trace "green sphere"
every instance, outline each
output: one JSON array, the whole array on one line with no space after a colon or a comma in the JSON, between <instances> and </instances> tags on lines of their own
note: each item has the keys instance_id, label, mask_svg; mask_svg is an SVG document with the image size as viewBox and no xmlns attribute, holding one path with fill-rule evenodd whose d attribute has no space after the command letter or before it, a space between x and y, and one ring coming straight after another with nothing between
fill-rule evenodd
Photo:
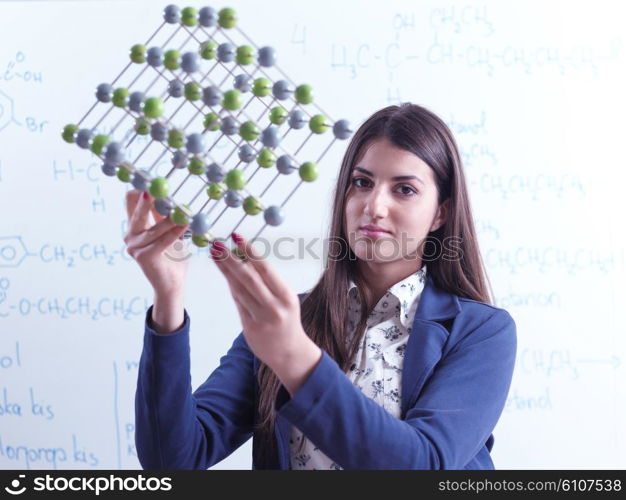
<instances>
[{"instance_id":1,"label":"green sphere","mask_svg":"<svg viewBox=\"0 0 626 500\"><path fill-rule=\"evenodd\" d=\"M137 63L144 63L146 59L145 58L147 49L144 45L140 44L136 44L131 47L130 54L130 58L132 62Z\"/></svg>"},{"instance_id":2,"label":"green sphere","mask_svg":"<svg viewBox=\"0 0 626 500\"><path fill-rule=\"evenodd\" d=\"M125 164L125 163L120 165L117 171L117 176L119 180L126 183L130 182L130 175L131 173L130 168L132 168L129 164Z\"/></svg>"},{"instance_id":3,"label":"green sphere","mask_svg":"<svg viewBox=\"0 0 626 500\"><path fill-rule=\"evenodd\" d=\"M173 128L169 130L168 135L168 145L175 149L181 149L184 144L184 134L181 130Z\"/></svg>"},{"instance_id":4,"label":"green sphere","mask_svg":"<svg viewBox=\"0 0 626 500\"><path fill-rule=\"evenodd\" d=\"M303 84L297 87L295 91L295 98L298 103L303 104L309 104L313 102L313 91L310 85Z\"/></svg>"},{"instance_id":5,"label":"green sphere","mask_svg":"<svg viewBox=\"0 0 626 500\"><path fill-rule=\"evenodd\" d=\"M258 97L265 97L270 94L272 89L272 84L267 78L261 77L254 80L252 91L253 94Z\"/></svg>"},{"instance_id":6,"label":"green sphere","mask_svg":"<svg viewBox=\"0 0 626 500\"><path fill-rule=\"evenodd\" d=\"M328 130L329 126L327 123L326 119L323 115L319 114L314 116L310 119L309 126L311 131L316 134L322 134Z\"/></svg>"},{"instance_id":7,"label":"green sphere","mask_svg":"<svg viewBox=\"0 0 626 500\"><path fill-rule=\"evenodd\" d=\"M69 124L64 127L62 134L62 138L67 142L70 143L74 143L74 135L77 130L78 130L78 126L74 124Z\"/></svg>"},{"instance_id":8,"label":"green sphere","mask_svg":"<svg viewBox=\"0 0 626 500\"><path fill-rule=\"evenodd\" d=\"M207 247L210 241L208 236L204 235L192 235L192 241L196 246L201 247Z\"/></svg>"},{"instance_id":9,"label":"green sphere","mask_svg":"<svg viewBox=\"0 0 626 500\"><path fill-rule=\"evenodd\" d=\"M270 112L269 116L271 123L276 125L280 125L285 122L288 116L287 110L281 106L277 106L272 108Z\"/></svg>"},{"instance_id":10,"label":"green sphere","mask_svg":"<svg viewBox=\"0 0 626 500\"><path fill-rule=\"evenodd\" d=\"M91 151L97 155L101 155L104 147L109 141L109 137L106 135L96 135L92 141L91 147Z\"/></svg>"},{"instance_id":11,"label":"green sphere","mask_svg":"<svg viewBox=\"0 0 626 500\"><path fill-rule=\"evenodd\" d=\"M184 226L190 223L191 213L191 208L187 205L183 205L180 207L176 207L173 211L170 216L171 220L177 225Z\"/></svg>"},{"instance_id":12,"label":"green sphere","mask_svg":"<svg viewBox=\"0 0 626 500\"><path fill-rule=\"evenodd\" d=\"M250 121L246 121L241 125L239 129L239 133L242 138L247 141L253 141L259 137L260 132L257 126L254 122Z\"/></svg>"},{"instance_id":13,"label":"green sphere","mask_svg":"<svg viewBox=\"0 0 626 500\"><path fill-rule=\"evenodd\" d=\"M161 199L165 198L168 194L169 190L169 183L167 178L161 177L155 177L151 182L149 189L150 194L156 199Z\"/></svg>"},{"instance_id":14,"label":"green sphere","mask_svg":"<svg viewBox=\"0 0 626 500\"><path fill-rule=\"evenodd\" d=\"M257 157L257 162L260 166L264 168L268 168L272 166L276 163L276 155L270 149L264 148L259 153Z\"/></svg>"},{"instance_id":15,"label":"green sphere","mask_svg":"<svg viewBox=\"0 0 626 500\"><path fill-rule=\"evenodd\" d=\"M207 189L207 194L210 199L221 199L224 193L226 186L222 183L211 183Z\"/></svg>"},{"instance_id":16,"label":"green sphere","mask_svg":"<svg viewBox=\"0 0 626 500\"><path fill-rule=\"evenodd\" d=\"M250 215L255 215L261 212L263 208L259 199L253 196L249 196L245 198L243 204L243 208L246 213Z\"/></svg>"},{"instance_id":17,"label":"green sphere","mask_svg":"<svg viewBox=\"0 0 626 500\"><path fill-rule=\"evenodd\" d=\"M232 111L239 109L242 105L241 100L241 94L239 90L235 89L232 89L225 92L223 96L222 106L226 109Z\"/></svg>"},{"instance_id":18,"label":"green sphere","mask_svg":"<svg viewBox=\"0 0 626 500\"><path fill-rule=\"evenodd\" d=\"M215 59L217 52L217 43L211 40L202 43L200 47L200 54L203 59L210 60Z\"/></svg>"},{"instance_id":19,"label":"green sphere","mask_svg":"<svg viewBox=\"0 0 626 500\"><path fill-rule=\"evenodd\" d=\"M206 114L204 119L203 124L205 128L211 131L218 131L221 125L221 121L219 115L213 112Z\"/></svg>"},{"instance_id":20,"label":"green sphere","mask_svg":"<svg viewBox=\"0 0 626 500\"><path fill-rule=\"evenodd\" d=\"M305 162L300 166L299 170L299 174L302 180L306 182L312 182L317 179L318 175L317 165L313 162Z\"/></svg>"},{"instance_id":21,"label":"green sphere","mask_svg":"<svg viewBox=\"0 0 626 500\"><path fill-rule=\"evenodd\" d=\"M241 65L247 65L252 64L255 60L255 52L253 48L249 46L245 45L238 47L236 53L236 62Z\"/></svg>"},{"instance_id":22,"label":"green sphere","mask_svg":"<svg viewBox=\"0 0 626 500\"><path fill-rule=\"evenodd\" d=\"M175 70L179 68L180 62L180 53L176 50L172 49L164 52L164 58L163 63L166 68L171 70Z\"/></svg>"},{"instance_id":23,"label":"green sphere","mask_svg":"<svg viewBox=\"0 0 626 500\"><path fill-rule=\"evenodd\" d=\"M121 108L125 107L127 103L127 99L129 94L128 89L124 88L118 88L113 91L112 101L113 105Z\"/></svg>"},{"instance_id":24,"label":"green sphere","mask_svg":"<svg viewBox=\"0 0 626 500\"><path fill-rule=\"evenodd\" d=\"M226 184L229 189L240 190L244 188L245 184L244 174L242 170L236 169L232 169L226 174L225 181Z\"/></svg>"},{"instance_id":25,"label":"green sphere","mask_svg":"<svg viewBox=\"0 0 626 500\"><path fill-rule=\"evenodd\" d=\"M231 8L224 8L219 11L218 16L218 24L223 28L229 29L235 27L237 23L237 18L235 10Z\"/></svg>"},{"instance_id":26,"label":"green sphere","mask_svg":"<svg viewBox=\"0 0 626 500\"><path fill-rule=\"evenodd\" d=\"M154 97L150 97L145 100L143 108L143 113L146 117L150 119L154 119L158 118L162 116L164 112L164 106L163 102L160 98Z\"/></svg>"},{"instance_id":27,"label":"green sphere","mask_svg":"<svg viewBox=\"0 0 626 500\"><path fill-rule=\"evenodd\" d=\"M185 85L184 90L184 94L185 98L191 101L196 101L200 99L202 94L202 89L199 84L194 82L190 82Z\"/></svg>"},{"instance_id":28,"label":"green sphere","mask_svg":"<svg viewBox=\"0 0 626 500\"><path fill-rule=\"evenodd\" d=\"M183 25L188 26L195 26L197 23L197 10L192 7L185 7L181 12L181 21Z\"/></svg>"},{"instance_id":29,"label":"green sphere","mask_svg":"<svg viewBox=\"0 0 626 500\"><path fill-rule=\"evenodd\" d=\"M138 135L148 135L150 132L150 122L146 119L142 117L138 117L135 122L134 129Z\"/></svg>"},{"instance_id":30,"label":"green sphere","mask_svg":"<svg viewBox=\"0 0 626 500\"><path fill-rule=\"evenodd\" d=\"M199 156L194 156L189 160L188 167L189 172L193 174L200 175L205 173L206 169L204 162Z\"/></svg>"}]
</instances>

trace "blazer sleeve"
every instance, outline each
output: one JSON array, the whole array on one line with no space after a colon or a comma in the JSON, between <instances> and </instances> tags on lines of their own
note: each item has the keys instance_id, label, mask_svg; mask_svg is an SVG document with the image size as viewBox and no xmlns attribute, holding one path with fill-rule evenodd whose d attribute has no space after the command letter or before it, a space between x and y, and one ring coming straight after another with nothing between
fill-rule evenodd
<instances>
[{"instance_id":1,"label":"blazer sleeve","mask_svg":"<svg viewBox=\"0 0 626 500\"><path fill-rule=\"evenodd\" d=\"M185 309L184 324L179 330L168 334L157 334L150 325L152 306L147 310L142 354L140 358L135 399L135 442L139 461L144 469L207 469L229 455L252 436L254 413L254 391L253 354L249 349L242 332L238 335L225 355L221 357L219 366L211 373L207 380L192 393L190 367L190 346L189 341L190 319Z\"/></svg>"},{"instance_id":2,"label":"blazer sleeve","mask_svg":"<svg viewBox=\"0 0 626 500\"><path fill-rule=\"evenodd\" d=\"M466 335L442 358L425 384L416 402L407 412L405 420L398 419L360 391L325 350L321 359L305 382L290 399L287 392L284 403L277 407L280 414L304 433L315 445L344 469L462 469L478 452L485 443L501 415L511 382L516 352L516 326L508 311L499 309L474 330Z\"/></svg>"}]
</instances>

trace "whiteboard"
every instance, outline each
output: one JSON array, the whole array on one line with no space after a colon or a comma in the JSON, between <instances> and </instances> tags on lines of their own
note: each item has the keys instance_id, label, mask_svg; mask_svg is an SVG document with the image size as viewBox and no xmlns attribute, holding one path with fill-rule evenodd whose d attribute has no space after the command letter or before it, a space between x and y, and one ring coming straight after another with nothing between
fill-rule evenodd
<instances>
[{"instance_id":1,"label":"whiteboard","mask_svg":"<svg viewBox=\"0 0 626 500\"><path fill-rule=\"evenodd\" d=\"M448 122L461 147L482 251L499 306L508 310L518 325L518 355L510 396L494 434L493 458L497 468L626 468L626 329L619 319L626 301L625 244L622 203L626 166L623 154L626 76L623 2L491 1L479 2L391 1L291 2L238 0L230 4L238 10L241 28L260 45L276 46L280 65L294 81L313 83L318 103L357 126L371 113L388 104L409 101L426 106ZM0 280L0 468L139 469L134 446L134 395L145 313L153 294L138 266L124 252L126 184L104 176L93 156L60 140L64 124L77 121L93 103L95 85L110 80L123 69L131 45L145 41L161 21L162 1L17 1L0 3ZM193 254L186 299L191 321L192 378L194 389L207 378L242 327L225 282L204 251ZM264 231L265 238L287 236L316 241L317 256L305 252L290 261L269 259L297 293L315 285L322 269L321 244L328 228L330 201L345 143L337 143L324 160L318 181L301 189L290 201L284 225ZM251 469L251 440L213 468Z\"/></svg>"}]
</instances>

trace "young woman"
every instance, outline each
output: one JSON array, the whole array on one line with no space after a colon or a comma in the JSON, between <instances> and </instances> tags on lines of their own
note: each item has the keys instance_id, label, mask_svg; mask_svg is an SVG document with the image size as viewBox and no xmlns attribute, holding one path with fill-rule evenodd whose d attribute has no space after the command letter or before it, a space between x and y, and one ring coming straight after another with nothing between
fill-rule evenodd
<instances>
[{"instance_id":1,"label":"young woman","mask_svg":"<svg viewBox=\"0 0 626 500\"><path fill-rule=\"evenodd\" d=\"M253 436L253 469L492 469L493 430L503 410L512 377L516 351L516 326L508 312L493 306L476 237L464 173L454 137L443 121L423 107L407 103L382 109L365 121L354 135L344 156L335 192L326 266L317 284L308 292L296 294L249 242L233 232L237 253L216 240L210 254L225 276L244 327L209 378L191 393L189 342L190 320L182 301L187 263L165 258L166 251L185 229L151 211L159 222L149 227L150 197L133 190L128 194L129 230L125 238L129 254L136 259L155 290L154 303L147 312L136 396L136 447L141 466L152 469L205 469L220 461Z\"/></svg>"}]
</instances>

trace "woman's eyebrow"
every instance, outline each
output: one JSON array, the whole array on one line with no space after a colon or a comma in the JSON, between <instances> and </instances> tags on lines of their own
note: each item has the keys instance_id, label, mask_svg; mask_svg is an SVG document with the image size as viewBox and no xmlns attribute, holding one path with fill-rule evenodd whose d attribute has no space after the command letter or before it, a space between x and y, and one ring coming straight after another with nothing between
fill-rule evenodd
<instances>
[{"instance_id":1,"label":"woman's eyebrow","mask_svg":"<svg viewBox=\"0 0 626 500\"><path fill-rule=\"evenodd\" d=\"M412 180L416 180L422 184L424 184L424 181L418 177L413 175L408 175L404 176L396 176L390 179L394 181ZM376 177L373 173L366 169L355 165L354 170L358 171L370 176L371 177Z\"/></svg>"}]
</instances>

